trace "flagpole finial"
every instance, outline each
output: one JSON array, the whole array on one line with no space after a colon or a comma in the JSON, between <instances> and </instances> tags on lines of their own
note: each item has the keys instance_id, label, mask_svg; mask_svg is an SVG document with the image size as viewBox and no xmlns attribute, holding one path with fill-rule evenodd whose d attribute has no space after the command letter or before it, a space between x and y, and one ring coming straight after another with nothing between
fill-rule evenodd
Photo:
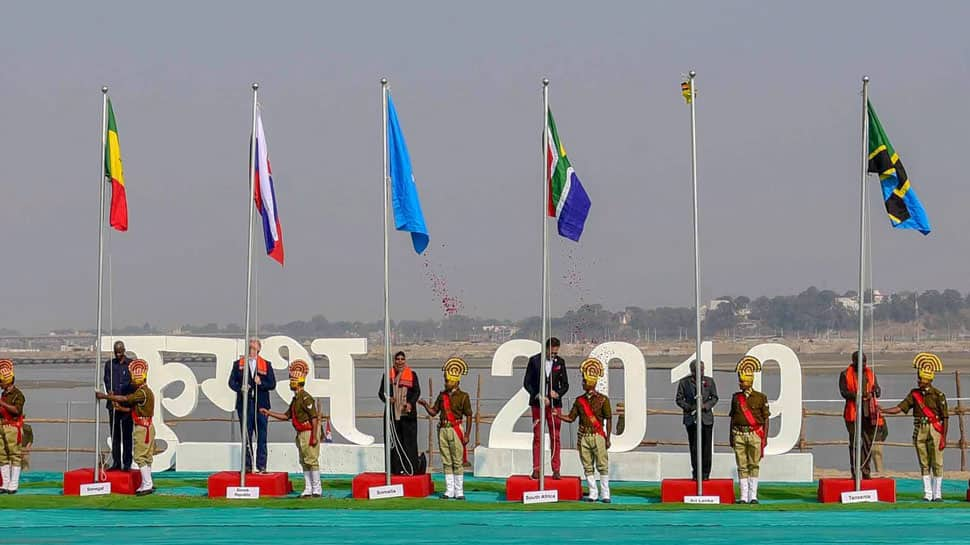
<instances>
[{"instance_id":1,"label":"flagpole finial","mask_svg":"<svg viewBox=\"0 0 970 545\"><path fill-rule=\"evenodd\" d=\"M548 86L549 84L549 79L547 78L543 78L542 82L543 86Z\"/></svg>"},{"instance_id":2,"label":"flagpole finial","mask_svg":"<svg viewBox=\"0 0 970 545\"><path fill-rule=\"evenodd\" d=\"M107 94L108 90L108 86L102 86L102 88L101 89L103 94Z\"/></svg>"},{"instance_id":3,"label":"flagpole finial","mask_svg":"<svg viewBox=\"0 0 970 545\"><path fill-rule=\"evenodd\" d=\"M388 83L388 79L386 77L382 77L380 81L382 85L386 85Z\"/></svg>"},{"instance_id":4,"label":"flagpole finial","mask_svg":"<svg viewBox=\"0 0 970 545\"><path fill-rule=\"evenodd\" d=\"M255 91L258 90L259 86L259 84L258 82L254 82L252 85L252 89Z\"/></svg>"},{"instance_id":5,"label":"flagpole finial","mask_svg":"<svg viewBox=\"0 0 970 545\"><path fill-rule=\"evenodd\" d=\"M862 79L863 82L869 82L869 78L866 74Z\"/></svg>"},{"instance_id":6,"label":"flagpole finial","mask_svg":"<svg viewBox=\"0 0 970 545\"><path fill-rule=\"evenodd\" d=\"M692 71L689 71L689 76L690 78L694 78L696 76L696 72L694 70L690 70Z\"/></svg>"}]
</instances>

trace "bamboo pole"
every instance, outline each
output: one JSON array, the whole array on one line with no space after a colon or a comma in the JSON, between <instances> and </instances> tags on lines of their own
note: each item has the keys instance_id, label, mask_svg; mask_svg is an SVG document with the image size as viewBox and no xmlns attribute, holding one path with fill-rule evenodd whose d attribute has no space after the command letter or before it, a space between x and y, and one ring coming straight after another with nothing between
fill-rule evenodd
<instances>
[{"instance_id":1,"label":"bamboo pole","mask_svg":"<svg viewBox=\"0 0 970 545\"><path fill-rule=\"evenodd\" d=\"M478 376L476 394L475 421L475 438L474 447L480 446L480 423L481 409L480 405L481 399L482 376L480 373Z\"/></svg>"},{"instance_id":2,"label":"bamboo pole","mask_svg":"<svg viewBox=\"0 0 970 545\"><path fill-rule=\"evenodd\" d=\"M965 423L963 413L963 404L961 400L961 390L960 371L956 370L954 373L955 377L957 400L957 414L960 434L959 445L961 456L961 471L966 471L967 467L967 455L965 429Z\"/></svg>"}]
</instances>

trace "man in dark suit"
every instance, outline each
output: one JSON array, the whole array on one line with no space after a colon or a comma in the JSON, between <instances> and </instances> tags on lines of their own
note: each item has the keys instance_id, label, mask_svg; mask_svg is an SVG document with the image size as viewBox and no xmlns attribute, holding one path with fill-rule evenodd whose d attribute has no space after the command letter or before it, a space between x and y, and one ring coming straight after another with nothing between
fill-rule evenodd
<instances>
[{"instance_id":1,"label":"man in dark suit","mask_svg":"<svg viewBox=\"0 0 970 545\"><path fill-rule=\"evenodd\" d=\"M229 378L229 388L236 392L236 410L242 426L244 368L249 375L247 403L247 418L245 434L246 438L246 472L252 472L252 434L256 432L256 473L265 473L267 461L267 417L260 413L259 409L271 409L270 392L276 388L276 379L271 363L259 356L261 345L259 339L253 338L249 340L249 358L239 358L238 364L234 365Z\"/></svg>"},{"instance_id":2,"label":"man in dark suit","mask_svg":"<svg viewBox=\"0 0 970 545\"><path fill-rule=\"evenodd\" d=\"M544 412L551 443L551 462L554 480L560 478L561 459L560 454L560 437L562 400L569 387L565 363L564 359L558 356L560 342L558 338L552 337L546 341L547 360L544 369L546 380L544 389L540 388L540 381L544 371L540 366L541 353L532 356L529 360L524 379L523 386L528 393L533 423L533 463L532 478L537 480L541 461L543 457L540 451L540 404L546 408Z\"/></svg>"},{"instance_id":3,"label":"man in dark suit","mask_svg":"<svg viewBox=\"0 0 970 545\"><path fill-rule=\"evenodd\" d=\"M120 403L109 401L107 405L112 448L111 447L112 464L107 470L118 470L127 471L131 469L133 453L133 424L130 407ZM115 341L113 348L115 358L105 363L103 380L105 389L108 394L123 395L133 394L136 389L132 386L130 372L128 366L130 362L126 355L126 347L122 341Z\"/></svg>"},{"instance_id":4,"label":"man in dark suit","mask_svg":"<svg viewBox=\"0 0 970 545\"><path fill-rule=\"evenodd\" d=\"M696 441L697 421L697 394L696 384L697 360L690 362L690 375L679 380L675 403L683 410L683 422L688 436L692 473L692 479L696 480L698 468ZM700 465L703 480L709 480L711 471L712 459L713 426L714 422L713 408L719 400L715 382L712 377L704 376L705 366L701 361L702 387L702 394L701 398L702 408L701 420L702 428L702 459Z\"/></svg>"}]
</instances>

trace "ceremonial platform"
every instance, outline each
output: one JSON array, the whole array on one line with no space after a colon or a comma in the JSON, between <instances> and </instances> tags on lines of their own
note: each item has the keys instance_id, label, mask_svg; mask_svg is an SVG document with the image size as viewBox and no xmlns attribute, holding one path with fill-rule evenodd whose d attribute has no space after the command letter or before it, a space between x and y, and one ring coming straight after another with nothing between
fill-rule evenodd
<instances>
[{"instance_id":1,"label":"ceremonial platform","mask_svg":"<svg viewBox=\"0 0 970 545\"><path fill-rule=\"evenodd\" d=\"M111 483L111 494L133 495L142 482L141 475L137 469L126 471L105 471L105 482ZM80 495L82 485L95 483L94 470L90 468L82 468L63 473L63 495L76 496Z\"/></svg>"},{"instance_id":2,"label":"ceremonial platform","mask_svg":"<svg viewBox=\"0 0 970 545\"><path fill-rule=\"evenodd\" d=\"M558 500L563 501L580 501L583 495L582 483L579 477L571 476L563 476L559 479L554 479L547 474L544 478L545 490L558 490ZM539 491L539 479L533 479L528 475L512 475L506 481L506 500L511 501L521 502L525 492Z\"/></svg>"},{"instance_id":3,"label":"ceremonial platform","mask_svg":"<svg viewBox=\"0 0 970 545\"><path fill-rule=\"evenodd\" d=\"M285 496L294 490L292 484L287 473L281 472L272 472L264 474L246 473L246 486L258 488L260 492L260 497L276 497ZM208 496L212 498L225 498L229 487L240 487L240 471L224 471L210 475L207 482Z\"/></svg>"},{"instance_id":4,"label":"ceremonial platform","mask_svg":"<svg viewBox=\"0 0 970 545\"><path fill-rule=\"evenodd\" d=\"M855 491L855 480L848 478L826 478L818 480L818 501L822 503L841 503L841 493ZM876 490L879 502L895 503L896 499L896 482L892 479L882 478L862 479L860 490Z\"/></svg>"},{"instance_id":5,"label":"ceremonial platform","mask_svg":"<svg viewBox=\"0 0 970 545\"><path fill-rule=\"evenodd\" d=\"M422 498L427 497L434 493L435 488L430 474L409 476L405 475L391 475L391 485L403 485L404 497ZM384 486L386 482L386 474L382 472L365 472L354 477L352 481L352 497L356 499L368 499L370 487Z\"/></svg>"},{"instance_id":6,"label":"ceremonial platform","mask_svg":"<svg viewBox=\"0 0 970 545\"><path fill-rule=\"evenodd\" d=\"M683 503L686 496L697 496L697 480L683 479L664 479L661 484L661 502L666 503ZM735 500L734 483L733 479L710 479L703 482L703 496L718 496L721 504L733 504Z\"/></svg>"}]
</instances>

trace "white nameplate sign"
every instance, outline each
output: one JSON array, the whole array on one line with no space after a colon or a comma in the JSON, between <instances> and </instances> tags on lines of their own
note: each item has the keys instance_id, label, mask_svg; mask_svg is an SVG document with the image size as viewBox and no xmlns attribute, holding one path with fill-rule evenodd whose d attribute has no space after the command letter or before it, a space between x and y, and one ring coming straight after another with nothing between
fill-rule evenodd
<instances>
[{"instance_id":1,"label":"white nameplate sign","mask_svg":"<svg viewBox=\"0 0 970 545\"><path fill-rule=\"evenodd\" d=\"M879 502L877 490L862 490L858 491L841 492L841 501L843 504L856 503L864 503Z\"/></svg>"},{"instance_id":2,"label":"white nameplate sign","mask_svg":"<svg viewBox=\"0 0 970 545\"><path fill-rule=\"evenodd\" d=\"M111 493L111 482L99 482L97 483L82 484L80 487L80 496L84 496L107 495Z\"/></svg>"},{"instance_id":3,"label":"white nameplate sign","mask_svg":"<svg viewBox=\"0 0 970 545\"><path fill-rule=\"evenodd\" d=\"M226 496L227 499L259 499L260 495L260 489L257 487L227 487Z\"/></svg>"},{"instance_id":4,"label":"white nameplate sign","mask_svg":"<svg viewBox=\"0 0 970 545\"><path fill-rule=\"evenodd\" d=\"M550 490L528 491L523 493L523 504L554 503L558 502L558 490L554 489Z\"/></svg>"},{"instance_id":5,"label":"white nameplate sign","mask_svg":"<svg viewBox=\"0 0 970 545\"><path fill-rule=\"evenodd\" d=\"M394 484L389 485L370 487L368 490L369 499L373 500L378 499L395 498L404 496L404 489L403 484Z\"/></svg>"},{"instance_id":6,"label":"white nameplate sign","mask_svg":"<svg viewBox=\"0 0 970 545\"><path fill-rule=\"evenodd\" d=\"M716 496L704 495L698 496L685 496L684 501L685 504L707 504L709 505L720 504L720 496Z\"/></svg>"}]
</instances>

